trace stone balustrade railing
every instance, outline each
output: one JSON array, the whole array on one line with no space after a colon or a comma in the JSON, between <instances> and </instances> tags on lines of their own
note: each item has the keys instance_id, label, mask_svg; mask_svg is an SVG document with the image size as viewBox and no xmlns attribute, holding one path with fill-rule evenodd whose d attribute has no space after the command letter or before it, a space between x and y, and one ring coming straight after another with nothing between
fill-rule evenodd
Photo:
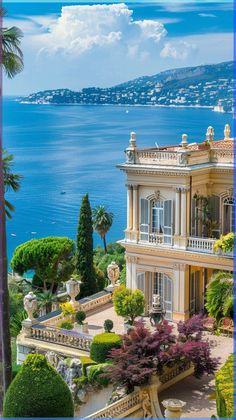
<instances>
[{"instance_id":1,"label":"stone balustrade railing","mask_svg":"<svg viewBox=\"0 0 236 420\"><path fill-rule=\"evenodd\" d=\"M199 145L199 149L193 149L189 148L183 149L179 148L177 151L165 150L156 150L152 149L148 150L141 150L143 149L136 150L135 154L136 158L135 157L136 164L159 165L171 165L184 166L189 165L200 164L209 162L222 163L234 163L234 153L233 149L224 149L210 148L204 145Z\"/></svg>"},{"instance_id":2,"label":"stone balustrade railing","mask_svg":"<svg viewBox=\"0 0 236 420\"><path fill-rule=\"evenodd\" d=\"M233 163L234 161L234 152L233 150L217 149L212 149L211 152L211 162L228 163Z\"/></svg>"},{"instance_id":3,"label":"stone balustrade railing","mask_svg":"<svg viewBox=\"0 0 236 420\"><path fill-rule=\"evenodd\" d=\"M207 238L189 237L187 243L187 249L189 250L207 253L214 253L214 247L215 239Z\"/></svg>"},{"instance_id":4,"label":"stone balustrade railing","mask_svg":"<svg viewBox=\"0 0 236 420\"><path fill-rule=\"evenodd\" d=\"M92 341L92 337L88 335L79 333L75 331L71 331L53 327L48 327L40 324L31 327L31 334L30 338L37 340L58 344L69 347L75 348L86 351L90 350L91 343Z\"/></svg>"},{"instance_id":5,"label":"stone balustrade railing","mask_svg":"<svg viewBox=\"0 0 236 420\"><path fill-rule=\"evenodd\" d=\"M140 393L140 391L134 391L134 392L109 405L103 409L98 411L87 417L86 418L96 419L111 418L121 418L126 417L129 415L131 418L133 413L142 407L142 399Z\"/></svg>"},{"instance_id":6,"label":"stone balustrade railing","mask_svg":"<svg viewBox=\"0 0 236 420\"><path fill-rule=\"evenodd\" d=\"M79 306L79 310L81 310L87 313L92 310L96 309L112 301L112 297L111 293L107 293L102 295L98 296L95 295L87 298L82 299L81 304L79 300L78 302ZM62 313L58 313L53 316L44 319L44 320L40 321L40 323L46 326L54 326L58 324L59 322L64 320L64 317Z\"/></svg>"},{"instance_id":7,"label":"stone balustrade railing","mask_svg":"<svg viewBox=\"0 0 236 420\"><path fill-rule=\"evenodd\" d=\"M132 414L135 418L135 413L139 412L138 418L163 418L160 407L158 397L158 393L178 382L193 373L194 369L190 362L184 365L175 366L171 368L166 368L162 375L153 377L149 385L138 387L138 389L117 401L94 413L86 417L86 419L122 418L132 418ZM143 417L141 414L143 411ZM144 397L144 392L145 394L145 400Z\"/></svg>"},{"instance_id":8,"label":"stone balustrade railing","mask_svg":"<svg viewBox=\"0 0 236 420\"><path fill-rule=\"evenodd\" d=\"M171 164L175 165L178 164L178 154L177 152L169 151L165 151L145 150L138 150L136 153L137 163L144 164L166 164L170 165Z\"/></svg>"},{"instance_id":9,"label":"stone balustrade railing","mask_svg":"<svg viewBox=\"0 0 236 420\"><path fill-rule=\"evenodd\" d=\"M87 301L81 304L81 310L82 310L87 313L88 312L91 310L95 309L108 303L112 301L112 297L111 293L107 293L107 294L101 296Z\"/></svg>"}]
</instances>

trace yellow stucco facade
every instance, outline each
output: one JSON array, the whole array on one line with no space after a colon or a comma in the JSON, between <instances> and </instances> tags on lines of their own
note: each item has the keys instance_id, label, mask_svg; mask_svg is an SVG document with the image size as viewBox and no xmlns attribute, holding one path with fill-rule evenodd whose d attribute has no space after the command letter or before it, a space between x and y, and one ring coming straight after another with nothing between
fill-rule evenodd
<instances>
[{"instance_id":1,"label":"yellow stucco facade","mask_svg":"<svg viewBox=\"0 0 236 420\"><path fill-rule=\"evenodd\" d=\"M233 155L233 140L230 136L230 127L226 125L224 131L224 139L215 141L212 127L207 128L206 139L201 143L188 143L187 136L183 135L179 145L150 149L138 149L136 142L136 134L132 133L126 153L126 162L118 167L127 175L127 226L124 239L119 242L126 248L127 287L140 288L145 293L146 315L151 307L153 294L159 294L166 311L166 318L175 321L186 319L192 314L203 310L206 286L215 270L233 271L233 256L214 253L214 241L222 235L234 230Z\"/></svg>"}]
</instances>

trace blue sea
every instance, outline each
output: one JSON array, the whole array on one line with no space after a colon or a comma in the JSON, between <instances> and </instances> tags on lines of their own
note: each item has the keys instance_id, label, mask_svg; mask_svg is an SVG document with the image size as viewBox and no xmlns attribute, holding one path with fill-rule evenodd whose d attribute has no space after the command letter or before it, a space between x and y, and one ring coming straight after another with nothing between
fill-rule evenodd
<instances>
[{"instance_id":1,"label":"blue sea","mask_svg":"<svg viewBox=\"0 0 236 420\"><path fill-rule=\"evenodd\" d=\"M142 147L154 147L156 142L161 145L180 143L182 133L187 133L189 142L202 141L205 136L206 128L210 125L214 126L216 139L223 138L223 130L226 123L232 124L232 114L216 113L208 109L106 106L61 106L21 104L13 98L5 98L3 102L3 137L4 147L15 156L14 171L23 176L20 192L8 194L8 198L16 207L13 219L7 222L8 258L9 262L16 246L30 239L53 235L66 236L75 239L80 205L82 196L88 191L92 207L101 204L106 206L114 215L114 223L107 236L108 241L115 241L122 238L126 223L126 202L125 175L115 166L125 161L124 150L128 145L130 131L137 132L137 146ZM94 245L101 244L99 236L94 233Z\"/></svg>"}]
</instances>

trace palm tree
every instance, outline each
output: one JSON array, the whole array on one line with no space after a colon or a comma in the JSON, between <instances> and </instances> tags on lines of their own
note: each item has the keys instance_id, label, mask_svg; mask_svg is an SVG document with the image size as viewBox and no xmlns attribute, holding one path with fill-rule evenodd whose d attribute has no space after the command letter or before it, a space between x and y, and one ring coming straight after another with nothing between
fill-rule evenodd
<instances>
[{"instance_id":1,"label":"palm tree","mask_svg":"<svg viewBox=\"0 0 236 420\"><path fill-rule=\"evenodd\" d=\"M51 311L52 307L52 303L58 302L57 301L57 296L50 291L45 291L37 294L38 301L41 308L45 308L46 309L46 313L48 313Z\"/></svg>"},{"instance_id":2,"label":"palm tree","mask_svg":"<svg viewBox=\"0 0 236 420\"><path fill-rule=\"evenodd\" d=\"M101 205L100 205L96 207L95 207L92 212L93 222L93 227L95 231L99 234L102 240L103 240L105 253L107 253L106 239L106 235L112 225L113 221L113 213L107 211L106 207Z\"/></svg>"},{"instance_id":3,"label":"palm tree","mask_svg":"<svg viewBox=\"0 0 236 420\"><path fill-rule=\"evenodd\" d=\"M11 343L9 319L9 308L8 285L7 255L6 254L6 228L5 217L4 194L4 186L3 165L2 148L1 135L0 138L0 216L0 297L0 308L1 318L0 322L2 367L3 387L4 393L11 381ZM23 69L23 54L20 48L20 42L23 35L19 28L14 27L8 28L0 27L0 34L2 45L0 57L0 62L7 77L12 78ZM0 10L0 18L6 15L2 8ZM2 399L0 395L0 400L2 403Z\"/></svg>"},{"instance_id":4,"label":"palm tree","mask_svg":"<svg viewBox=\"0 0 236 420\"><path fill-rule=\"evenodd\" d=\"M14 163L14 158L12 154L8 154L7 150L3 150L3 168L4 184L4 188L5 192L11 190L15 192L19 191L20 185L20 180L23 176L16 174L12 173L11 168ZM5 199L5 210L7 217L11 219L11 217L12 219L11 212L13 212L15 208L14 207L9 201Z\"/></svg>"}]
</instances>

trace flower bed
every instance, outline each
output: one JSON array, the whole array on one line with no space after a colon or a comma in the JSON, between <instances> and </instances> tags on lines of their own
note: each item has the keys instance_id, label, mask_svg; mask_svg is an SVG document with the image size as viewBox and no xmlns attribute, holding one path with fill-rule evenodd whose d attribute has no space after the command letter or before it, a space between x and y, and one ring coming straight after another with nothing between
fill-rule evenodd
<instances>
[{"instance_id":1,"label":"flower bed","mask_svg":"<svg viewBox=\"0 0 236 420\"><path fill-rule=\"evenodd\" d=\"M216 395L217 413L220 418L234 418L234 386L233 382L234 368L234 358L233 354L229 356L226 362L221 369L217 372L215 376L216 388Z\"/></svg>"}]
</instances>

